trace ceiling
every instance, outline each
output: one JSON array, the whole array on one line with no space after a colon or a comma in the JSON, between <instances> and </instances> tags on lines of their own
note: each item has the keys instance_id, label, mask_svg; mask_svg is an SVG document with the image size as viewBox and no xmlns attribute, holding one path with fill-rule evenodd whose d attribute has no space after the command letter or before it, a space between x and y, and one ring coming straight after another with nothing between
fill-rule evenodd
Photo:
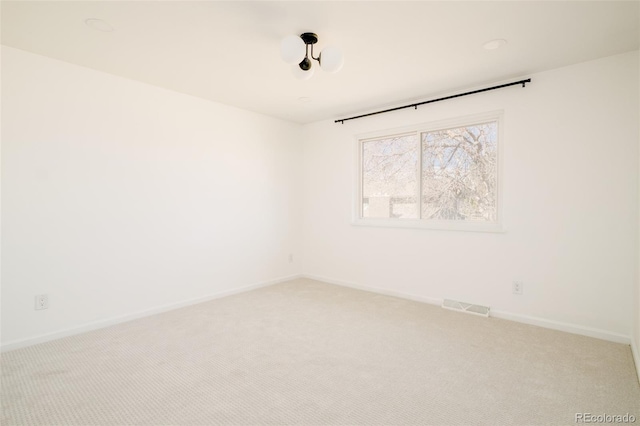
<instances>
[{"instance_id":1,"label":"ceiling","mask_svg":"<svg viewBox=\"0 0 640 426\"><path fill-rule=\"evenodd\" d=\"M536 72L639 49L639 1L520 1L496 2L474 1L288 1L1 1L2 44L176 91L300 123L337 118L521 77ZM284 35L314 32L319 36L318 49L331 45L339 46L344 52L345 66L338 74L328 74L318 68L310 81L294 79L289 66L280 59L279 44ZM115 29L111 32L101 32L84 25L87 18L103 19ZM505 46L496 50L483 50L483 43L498 38L509 41Z\"/></svg>"}]
</instances>

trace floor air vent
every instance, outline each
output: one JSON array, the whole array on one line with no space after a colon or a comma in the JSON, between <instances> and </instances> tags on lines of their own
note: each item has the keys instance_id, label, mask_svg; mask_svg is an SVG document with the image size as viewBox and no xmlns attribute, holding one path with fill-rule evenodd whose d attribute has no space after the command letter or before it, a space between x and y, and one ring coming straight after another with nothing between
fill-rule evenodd
<instances>
[{"instance_id":1,"label":"floor air vent","mask_svg":"<svg viewBox=\"0 0 640 426\"><path fill-rule=\"evenodd\" d=\"M487 318L489 315L490 308L485 306L471 304L452 300L445 299L442 304L443 308L452 310L459 311L482 316Z\"/></svg>"}]
</instances>

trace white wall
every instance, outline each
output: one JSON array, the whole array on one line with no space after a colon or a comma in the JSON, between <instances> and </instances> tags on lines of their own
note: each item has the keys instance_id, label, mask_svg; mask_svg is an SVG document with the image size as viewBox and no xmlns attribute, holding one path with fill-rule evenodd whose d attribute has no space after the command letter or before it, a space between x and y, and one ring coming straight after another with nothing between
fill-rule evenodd
<instances>
[{"instance_id":1,"label":"white wall","mask_svg":"<svg viewBox=\"0 0 640 426\"><path fill-rule=\"evenodd\" d=\"M342 283L433 299L449 298L487 305L507 316L567 328L628 343L634 316L632 294L637 283L638 197L638 51L532 75L527 88L514 87L434 104L339 124L327 120L305 126L304 163L304 273ZM485 112L504 109L504 223L508 231L502 234L361 227L351 225L355 157L354 138L355 134ZM516 279L524 281L524 295L513 296L510 283Z\"/></svg>"},{"instance_id":2,"label":"white wall","mask_svg":"<svg viewBox=\"0 0 640 426\"><path fill-rule=\"evenodd\" d=\"M34 337L255 284L301 272L298 263L289 264L288 254L300 255L301 214L299 196L300 126L13 49L2 47L2 343L6 347ZM34 311L34 295L48 293L51 307L45 311Z\"/></svg>"},{"instance_id":3,"label":"white wall","mask_svg":"<svg viewBox=\"0 0 640 426\"><path fill-rule=\"evenodd\" d=\"M639 234L638 247L638 253L637 268L638 278L636 282L633 309L635 314L632 320L633 322L632 328L633 332L632 339L632 344L631 344L635 362L636 370L640 381L640 236ZM638 220L640 225L640 207ZM638 90L638 97L640 100L640 90ZM640 158L639 160L638 167L640 171ZM640 138L639 136L638 141L640 147ZM637 78L640 79L640 72ZM640 128L638 132L640 136ZM640 183L639 185L639 192L640 190ZM639 201L640 199L640 192L639 194Z\"/></svg>"},{"instance_id":4,"label":"white wall","mask_svg":"<svg viewBox=\"0 0 640 426\"><path fill-rule=\"evenodd\" d=\"M9 48L2 47L2 345L6 348L41 336L301 273L335 281L425 298L452 298L489 305L495 311L569 324L615 340L633 335L640 344L640 280L638 276L639 193L638 53L625 54L534 75L527 89L515 87L337 125L330 120L301 126L165 90ZM355 134L497 110L504 109L504 207L506 234L357 227L351 225ZM45 311L33 311L33 295L49 293L51 308ZM511 295L512 280L524 280L524 296ZM296 262L288 264L288 253L294 253Z\"/></svg>"}]
</instances>

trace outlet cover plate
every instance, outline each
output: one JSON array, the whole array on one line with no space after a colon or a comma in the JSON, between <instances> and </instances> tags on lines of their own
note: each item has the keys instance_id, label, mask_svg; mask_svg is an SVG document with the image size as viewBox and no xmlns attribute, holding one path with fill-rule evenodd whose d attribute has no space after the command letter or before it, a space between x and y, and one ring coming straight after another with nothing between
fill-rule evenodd
<instances>
[{"instance_id":1,"label":"outlet cover plate","mask_svg":"<svg viewBox=\"0 0 640 426\"><path fill-rule=\"evenodd\" d=\"M523 282L521 281L513 281L512 290L514 295L522 295L523 293Z\"/></svg>"},{"instance_id":2,"label":"outlet cover plate","mask_svg":"<svg viewBox=\"0 0 640 426\"><path fill-rule=\"evenodd\" d=\"M49 306L48 295L44 294L45 295L36 295L35 298L35 310L41 310L48 309Z\"/></svg>"}]
</instances>

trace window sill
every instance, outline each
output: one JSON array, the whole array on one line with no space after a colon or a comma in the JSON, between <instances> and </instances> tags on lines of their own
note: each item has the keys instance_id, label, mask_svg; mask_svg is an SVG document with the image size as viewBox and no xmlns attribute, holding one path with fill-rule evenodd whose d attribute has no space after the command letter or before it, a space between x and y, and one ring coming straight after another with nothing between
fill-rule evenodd
<instances>
[{"instance_id":1,"label":"window sill","mask_svg":"<svg viewBox=\"0 0 640 426\"><path fill-rule=\"evenodd\" d=\"M507 233L500 223L473 223L471 222L459 223L447 221L425 221L414 219L393 219L357 218L352 221L352 225L356 226L375 227L405 228L410 229L420 229L431 230L452 231L475 232L496 233Z\"/></svg>"}]
</instances>

